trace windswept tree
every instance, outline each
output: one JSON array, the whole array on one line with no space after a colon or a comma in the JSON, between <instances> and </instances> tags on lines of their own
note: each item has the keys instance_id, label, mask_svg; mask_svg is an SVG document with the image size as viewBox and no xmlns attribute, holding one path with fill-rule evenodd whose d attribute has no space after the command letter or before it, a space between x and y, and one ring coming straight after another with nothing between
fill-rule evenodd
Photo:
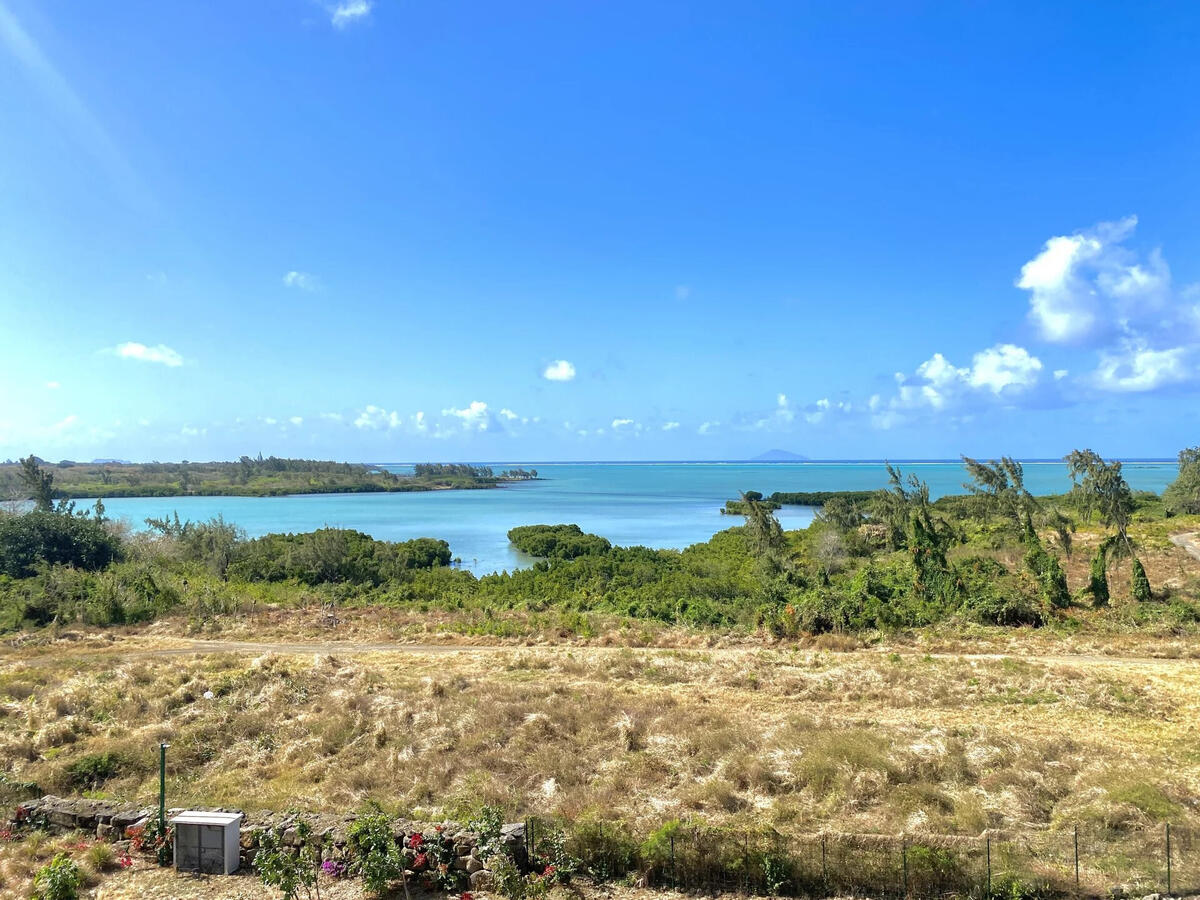
<instances>
[{"instance_id":1,"label":"windswept tree","mask_svg":"<svg viewBox=\"0 0 1200 900\"><path fill-rule=\"evenodd\" d=\"M1200 514L1200 447L1191 447L1180 451L1178 455L1178 476L1166 489L1163 496L1167 510L1172 514Z\"/></svg>"},{"instance_id":2,"label":"windswept tree","mask_svg":"<svg viewBox=\"0 0 1200 900\"><path fill-rule=\"evenodd\" d=\"M1107 462L1091 449L1072 451L1065 459L1073 484L1071 495L1087 519L1097 515L1106 527L1115 529L1116 533L1102 541L1092 565L1089 589L1097 606L1106 605L1108 595L1107 584L1100 586L1100 575L1106 577L1108 560L1114 557L1127 557L1131 558L1132 594L1136 600L1149 600L1151 595L1143 564L1136 556L1134 545L1129 533L1134 507L1133 494L1122 473L1122 465L1119 461Z\"/></svg>"},{"instance_id":3,"label":"windswept tree","mask_svg":"<svg viewBox=\"0 0 1200 900\"><path fill-rule=\"evenodd\" d=\"M1066 608L1070 602L1070 595L1064 572L1056 557L1045 548L1038 534L1036 525L1045 524L1054 529L1065 552L1070 554L1072 522L1057 510L1045 510L1036 498L1025 488L1023 466L1010 456L986 463L964 456L963 461L972 479L965 487L980 500L985 512L1002 516L1016 534L1020 534L1026 549L1024 565L1036 579L1044 602L1056 608Z\"/></svg>"},{"instance_id":4,"label":"windswept tree","mask_svg":"<svg viewBox=\"0 0 1200 900\"><path fill-rule=\"evenodd\" d=\"M945 555L955 539L954 531L946 521L934 513L928 486L912 474L905 478L900 470L888 463L889 487L878 493L873 504L874 515L887 527L893 546L906 548L912 556L915 572L914 590L921 598L943 602L951 601L957 589Z\"/></svg>"},{"instance_id":5,"label":"windswept tree","mask_svg":"<svg viewBox=\"0 0 1200 900\"><path fill-rule=\"evenodd\" d=\"M754 554L761 559L774 560L781 569L783 555L786 548L786 542L781 525L768 504L762 501L762 494L750 490L741 494L747 531Z\"/></svg>"},{"instance_id":6,"label":"windswept tree","mask_svg":"<svg viewBox=\"0 0 1200 900\"><path fill-rule=\"evenodd\" d=\"M53 474L42 469L36 457L32 455L20 460L20 470L19 475L38 511L53 511L55 492L53 485L54 478Z\"/></svg>"}]
</instances>

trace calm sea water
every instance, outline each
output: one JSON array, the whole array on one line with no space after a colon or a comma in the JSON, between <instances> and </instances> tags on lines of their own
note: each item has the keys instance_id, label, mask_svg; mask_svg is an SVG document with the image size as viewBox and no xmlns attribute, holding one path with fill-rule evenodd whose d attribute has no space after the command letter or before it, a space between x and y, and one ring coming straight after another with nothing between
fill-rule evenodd
<instances>
[{"instance_id":1,"label":"calm sea water","mask_svg":"<svg viewBox=\"0 0 1200 900\"><path fill-rule=\"evenodd\" d=\"M201 520L220 514L255 536L271 532L301 532L325 526L355 528L381 539L400 540L424 536L445 539L466 567L480 574L528 565L531 560L512 549L505 534L514 525L575 523L618 544L679 549L708 539L714 533L742 521L719 513L722 504L742 490L779 491L857 490L884 487L888 478L882 463L594 463L560 464L514 463L494 466L524 465L536 467L542 480L508 485L494 490L382 494L305 495L279 498L199 497L113 499L105 502L109 514L141 528L146 517L161 517L177 511L182 519ZM962 492L966 474L959 463L900 464L929 484L933 497ZM1176 476L1175 463L1127 462L1123 470L1133 488L1160 491ZM1062 463L1026 463L1026 484L1034 494L1062 492L1071 486ZM787 506L778 515L785 528L802 528L812 520L813 510ZM384 467L398 472L411 471L399 465Z\"/></svg>"}]
</instances>

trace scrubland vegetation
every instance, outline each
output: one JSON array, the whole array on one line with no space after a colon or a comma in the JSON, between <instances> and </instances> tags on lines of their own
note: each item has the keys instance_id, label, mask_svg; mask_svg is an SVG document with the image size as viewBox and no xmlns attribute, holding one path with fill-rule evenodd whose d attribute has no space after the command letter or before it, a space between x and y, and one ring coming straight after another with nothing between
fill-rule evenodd
<instances>
[{"instance_id":1,"label":"scrubland vegetation","mask_svg":"<svg viewBox=\"0 0 1200 900\"><path fill-rule=\"evenodd\" d=\"M171 742L168 790L174 804L353 809L369 801L414 818L467 818L483 806L580 822L617 822L640 839L677 821L772 829L794 835L820 832L977 834L984 830L1083 834L1117 845L1165 826L1200 828L1200 758L1193 747L1200 683L1195 637L1200 628L1200 564L1170 537L1200 529L1200 459L1186 451L1177 483L1163 497L1129 492L1118 466L1087 452L1071 456L1076 489L1062 497L1032 498L1014 461L966 462L973 478L967 494L931 501L922 483L895 471L890 488L870 497L829 495L811 528L786 533L754 493L742 497L746 523L681 552L614 546L571 525L524 526L509 533L514 545L543 558L529 569L480 578L449 565L450 548L433 538L393 544L337 529L248 540L230 522L155 522L150 533L120 534L97 508L84 512L46 501L38 510L0 518L0 624L15 641L0 670L0 757L8 800L36 790L136 799L153 796L157 742ZM442 643L444 653L371 651L363 641ZM261 641L256 658L187 640L197 637ZM306 655L270 650L274 640L331 643Z\"/></svg>"}]
</instances>

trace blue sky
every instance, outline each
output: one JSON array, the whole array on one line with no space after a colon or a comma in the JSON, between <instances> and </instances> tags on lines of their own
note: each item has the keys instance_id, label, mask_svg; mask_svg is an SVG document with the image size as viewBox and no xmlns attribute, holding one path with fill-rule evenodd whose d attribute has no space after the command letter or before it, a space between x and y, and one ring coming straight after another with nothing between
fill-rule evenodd
<instances>
[{"instance_id":1,"label":"blue sky","mask_svg":"<svg viewBox=\"0 0 1200 900\"><path fill-rule=\"evenodd\" d=\"M1200 118L1200 8L1193 4L1061 3L420 3L396 0L268 0L191 3L0 0L0 458L33 452L48 458L210 459L257 453L371 460L670 459L744 458L777 446L818 458L1056 455L1086 444L1109 456L1168 456L1196 441L1200 370Z\"/></svg>"}]
</instances>

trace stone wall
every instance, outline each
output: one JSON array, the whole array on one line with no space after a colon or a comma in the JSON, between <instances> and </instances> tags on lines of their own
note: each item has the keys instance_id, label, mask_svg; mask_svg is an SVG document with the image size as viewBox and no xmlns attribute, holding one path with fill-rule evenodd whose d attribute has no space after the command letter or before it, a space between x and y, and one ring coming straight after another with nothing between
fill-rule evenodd
<instances>
[{"instance_id":1,"label":"stone wall","mask_svg":"<svg viewBox=\"0 0 1200 900\"><path fill-rule=\"evenodd\" d=\"M24 802L14 809L7 824L13 830L35 827L57 832L80 831L94 833L97 839L117 843L127 842L145 826L157 812L156 808L98 800L48 796ZM242 867L252 865L263 832L279 830L285 843L298 848L301 843L298 826L302 821L310 827L309 840L318 846L327 846L329 859L346 858L346 835L357 816L301 813L280 813L224 808L204 807L208 812L237 812L243 814L240 838ZM491 886L492 874L476 854L477 836L456 822L427 823L398 819L392 823L397 842L408 848L412 835L419 833L428 841L440 839L453 843L456 858L455 867L474 890ZM522 823L503 826L502 841L519 865L525 854L525 827ZM168 810L168 819L184 809L173 808Z\"/></svg>"}]
</instances>

